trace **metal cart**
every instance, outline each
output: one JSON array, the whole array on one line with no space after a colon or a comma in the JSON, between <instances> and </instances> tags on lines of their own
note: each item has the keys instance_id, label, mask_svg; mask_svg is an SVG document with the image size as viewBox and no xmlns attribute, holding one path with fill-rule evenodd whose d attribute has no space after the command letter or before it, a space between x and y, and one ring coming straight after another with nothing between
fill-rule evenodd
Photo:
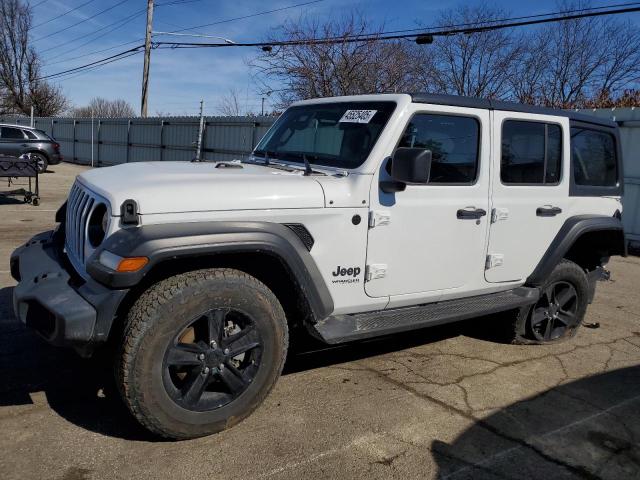
<instances>
[{"instance_id":1,"label":"metal cart","mask_svg":"<svg viewBox=\"0 0 640 480\"><path fill-rule=\"evenodd\" d=\"M1 196L18 196L23 195L25 203L30 203L35 206L38 206L40 202L39 189L39 183L37 162L28 153L20 157L16 157L4 155L0 155L0 178L8 178L8 187L11 187L13 179L22 178L28 178L28 189L22 188L5 192L0 192Z\"/></svg>"}]
</instances>

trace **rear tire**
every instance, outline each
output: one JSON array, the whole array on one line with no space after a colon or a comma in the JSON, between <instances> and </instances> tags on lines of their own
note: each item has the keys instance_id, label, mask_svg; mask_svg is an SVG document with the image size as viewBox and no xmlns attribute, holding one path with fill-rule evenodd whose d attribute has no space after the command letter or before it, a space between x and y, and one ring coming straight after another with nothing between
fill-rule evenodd
<instances>
[{"instance_id":1,"label":"rear tire","mask_svg":"<svg viewBox=\"0 0 640 480\"><path fill-rule=\"evenodd\" d=\"M221 431L238 423L252 413L266 397L279 377L286 357L288 342L287 322L281 306L274 294L262 283L246 273L230 269L206 269L173 276L152 286L137 300L129 313L124 331L123 345L115 376L123 398L135 418L150 431L166 438L185 439L204 436Z\"/></svg>"},{"instance_id":2,"label":"rear tire","mask_svg":"<svg viewBox=\"0 0 640 480\"><path fill-rule=\"evenodd\" d=\"M545 344L562 342L575 336L586 312L589 295L589 286L587 276L580 266L568 260L563 260L555 268L545 283L540 289L541 295L536 304L524 307L519 310L514 325L513 343L522 344Z\"/></svg>"}]
</instances>

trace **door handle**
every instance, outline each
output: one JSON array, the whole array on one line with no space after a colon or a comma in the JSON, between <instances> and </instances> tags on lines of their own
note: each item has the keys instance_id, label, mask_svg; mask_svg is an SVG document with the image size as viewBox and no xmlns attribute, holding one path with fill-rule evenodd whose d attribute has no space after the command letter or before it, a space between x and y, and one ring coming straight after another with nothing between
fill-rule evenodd
<instances>
[{"instance_id":1,"label":"door handle","mask_svg":"<svg viewBox=\"0 0 640 480\"><path fill-rule=\"evenodd\" d=\"M486 210L482 209L478 209L474 207L469 207L457 210L457 219L479 219L487 214Z\"/></svg>"},{"instance_id":2,"label":"door handle","mask_svg":"<svg viewBox=\"0 0 640 480\"><path fill-rule=\"evenodd\" d=\"M552 217L562 213L562 209L558 207L552 206L545 206L541 207L538 207L536 211L536 215L542 217Z\"/></svg>"},{"instance_id":3,"label":"door handle","mask_svg":"<svg viewBox=\"0 0 640 480\"><path fill-rule=\"evenodd\" d=\"M23 144L20 146L24 147L28 147L28 144Z\"/></svg>"}]
</instances>

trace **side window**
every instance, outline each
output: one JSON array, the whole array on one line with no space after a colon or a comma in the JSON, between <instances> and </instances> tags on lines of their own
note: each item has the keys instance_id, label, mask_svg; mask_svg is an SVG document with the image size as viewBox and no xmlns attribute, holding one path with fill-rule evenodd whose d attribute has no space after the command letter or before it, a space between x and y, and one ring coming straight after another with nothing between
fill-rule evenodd
<instances>
[{"instance_id":1,"label":"side window","mask_svg":"<svg viewBox=\"0 0 640 480\"><path fill-rule=\"evenodd\" d=\"M616 186L618 179L615 139L612 135L602 131L573 127L571 131L572 160L574 176L574 180L577 185L594 186Z\"/></svg>"},{"instance_id":2,"label":"side window","mask_svg":"<svg viewBox=\"0 0 640 480\"><path fill-rule=\"evenodd\" d=\"M28 139L32 140L36 140L38 139L36 135L32 132L28 130L23 130L23 132L26 136Z\"/></svg>"},{"instance_id":3,"label":"side window","mask_svg":"<svg viewBox=\"0 0 640 480\"><path fill-rule=\"evenodd\" d=\"M508 120L503 123L502 131L501 180L504 184L541 184L555 184L559 183L561 176L562 142L562 131L559 125L537 122Z\"/></svg>"},{"instance_id":4,"label":"side window","mask_svg":"<svg viewBox=\"0 0 640 480\"><path fill-rule=\"evenodd\" d=\"M1 127L0 134L1 139L15 139L24 140L24 136L21 130L17 128L7 127Z\"/></svg>"},{"instance_id":5,"label":"side window","mask_svg":"<svg viewBox=\"0 0 640 480\"><path fill-rule=\"evenodd\" d=\"M470 117L430 114L417 114L412 119L404 133L398 147L407 147L426 148L432 151L432 163L429 183L473 183L477 177L478 167L479 135L479 124L477 120Z\"/></svg>"}]
</instances>

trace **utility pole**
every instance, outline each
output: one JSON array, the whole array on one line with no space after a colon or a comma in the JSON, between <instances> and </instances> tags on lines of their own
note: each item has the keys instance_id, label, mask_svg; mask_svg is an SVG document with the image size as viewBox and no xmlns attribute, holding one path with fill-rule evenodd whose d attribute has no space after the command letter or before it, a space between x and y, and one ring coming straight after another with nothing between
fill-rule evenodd
<instances>
[{"instance_id":1,"label":"utility pole","mask_svg":"<svg viewBox=\"0 0 640 480\"><path fill-rule=\"evenodd\" d=\"M34 128L34 107L35 106L31 105L30 110L30 127L33 128Z\"/></svg>"},{"instance_id":2,"label":"utility pole","mask_svg":"<svg viewBox=\"0 0 640 480\"><path fill-rule=\"evenodd\" d=\"M204 126L204 101L205 100L201 99L200 104L200 121L199 126L197 143L196 156L195 161L202 161L201 155L202 149L202 145Z\"/></svg>"},{"instance_id":3,"label":"utility pole","mask_svg":"<svg viewBox=\"0 0 640 480\"><path fill-rule=\"evenodd\" d=\"M142 85L141 116L142 117L147 117L148 90L151 46L153 18L154 0L147 0L147 18L146 29L145 46L144 63Z\"/></svg>"}]
</instances>

